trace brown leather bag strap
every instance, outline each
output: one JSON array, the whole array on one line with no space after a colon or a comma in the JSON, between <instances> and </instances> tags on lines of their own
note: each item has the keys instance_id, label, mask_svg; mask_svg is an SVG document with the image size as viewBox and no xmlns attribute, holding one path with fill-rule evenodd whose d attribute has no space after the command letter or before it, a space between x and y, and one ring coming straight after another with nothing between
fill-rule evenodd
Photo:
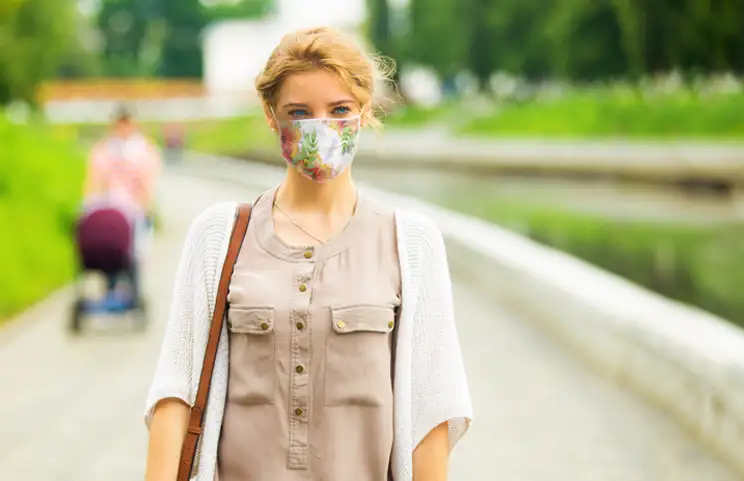
<instances>
[{"instance_id":1,"label":"brown leather bag strap","mask_svg":"<svg viewBox=\"0 0 744 481\"><path fill-rule=\"evenodd\" d=\"M237 217L230 240L219 283L214 311L209 333L200 380L194 404L190 411L187 432L182 446L177 481L189 481L199 439L203 430L204 414L207 402L223 323L227 306L227 295L233 271L249 222L251 210L251 204L243 204L238 207Z\"/></svg>"}]
</instances>

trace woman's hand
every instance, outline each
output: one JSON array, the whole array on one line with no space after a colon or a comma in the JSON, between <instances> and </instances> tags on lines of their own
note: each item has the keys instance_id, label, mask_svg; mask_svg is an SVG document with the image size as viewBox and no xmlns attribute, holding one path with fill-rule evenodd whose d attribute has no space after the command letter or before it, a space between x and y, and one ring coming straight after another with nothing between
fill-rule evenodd
<instances>
[{"instance_id":1,"label":"woman's hand","mask_svg":"<svg viewBox=\"0 0 744 481\"><path fill-rule=\"evenodd\" d=\"M448 473L449 449L449 442L448 423L445 422L433 429L419 444L414 451L413 456L413 481L446 481Z\"/></svg>"}]
</instances>

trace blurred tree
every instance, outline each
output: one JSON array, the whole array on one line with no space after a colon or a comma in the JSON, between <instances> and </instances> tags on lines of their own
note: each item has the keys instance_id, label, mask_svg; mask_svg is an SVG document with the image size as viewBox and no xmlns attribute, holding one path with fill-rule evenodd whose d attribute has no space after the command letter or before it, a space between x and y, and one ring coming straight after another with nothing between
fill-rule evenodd
<instances>
[{"instance_id":1,"label":"blurred tree","mask_svg":"<svg viewBox=\"0 0 744 481\"><path fill-rule=\"evenodd\" d=\"M479 62L483 65L474 66L473 70L480 73L480 77L495 70L502 70L532 78L546 77L550 71L552 57L546 35L546 25L555 2L551 0L480 0L478 7L472 10L482 24L476 31L479 35L478 42L470 62Z\"/></svg>"},{"instance_id":2,"label":"blurred tree","mask_svg":"<svg viewBox=\"0 0 744 481\"><path fill-rule=\"evenodd\" d=\"M235 19L248 19L261 18L275 11L276 5L275 0L241 0L236 3L218 3L214 5L206 7L206 14L210 22L217 21Z\"/></svg>"},{"instance_id":3,"label":"blurred tree","mask_svg":"<svg viewBox=\"0 0 744 481\"><path fill-rule=\"evenodd\" d=\"M470 18L469 22L472 28L471 37L471 42L468 54L468 65L478 81L481 88L485 87L492 73L497 70L498 64L496 60L496 56L491 54L492 47L491 40L493 36L492 32L484 18L490 0L471 0Z\"/></svg>"},{"instance_id":4,"label":"blurred tree","mask_svg":"<svg viewBox=\"0 0 744 481\"><path fill-rule=\"evenodd\" d=\"M28 0L4 0L0 5L0 23L9 17L17 12L21 5Z\"/></svg>"},{"instance_id":5,"label":"blurred tree","mask_svg":"<svg viewBox=\"0 0 744 481\"><path fill-rule=\"evenodd\" d=\"M620 77L628 73L628 52L632 53L637 38L632 36L635 32L628 26L628 40L624 42L625 35L614 4L620 2L629 3L634 0L567 0L548 9L543 23L546 35L541 46L546 63L543 65L550 76L576 80L591 80L600 77Z\"/></svg>"},{"instance_id":6,"label":"blurred tree","mask_svg":"<svg viewBox=\"0 0 744 481\"><path fill-rule=\"evenodd\" d=\"M451 77L467 67L472 39L472 19L470 14L471 0L410 0L409 12L410 18L410 26L405 45L399 54L407 61L430 66L443 78Z\"/></svg>"},{"instance_id":7,"label":"blurred tree","mask_svg":"<svg viewBox=\"0 0 744 481\"><path fill-rule=\"evenodd\" d=\"M143 74L140 60L140 56L146 36L148 19L142 2L138 0L103 0L97 20L97 25L103 39L102 57L104 74L110 76L118 77L139 76Z\"/></svg>"},{"instance_id":8,"label":"blurred tree","mask_svg":"<svg viewBox=\"0 0 744 481\"><path fill-rule=\"evenodd\" d=\"M411 61L429 66L445 77L463 68L473 71L483 85L495 70L503 70L532 79L560 77L572 80L585 80L623 77L634 79L656 72L666 72L678 68L685 72L744 72L744 0L410 0L410 26L405 37L391 39L388 27L386 1L368 0L371 24L370 35L380 50L402 61Z\"/></svg>"},{"instance_id":9,"label":"blurred tree","mask_svg":"<svg viewBox=\"0 0 744 481\"><path fill-rule=\"evenodd\" d=\"M403 59L400 53L400 41L394 35L392 27L392 19L391 10L388 0L367 0L367 7L370 39L379 53L394 62L395 68L392 79L395 84L399 83L400 76L400 72Z\"/></svg>"},{"instance_id":10,"label":"blurred tree","mask_svg":"<svg viewBox=\"0 0 744 481\"><path fill-rule=\"evenodd\" d=\"M60 60L58 68L56 70L56 77L61 78L69 78L98 77L104 74L102 59L99 52L85 47L81 44L73 46Z\"/></svg>"},{"instance_id":11,"label":"blurred tree","mask_svg":"<svg viewBox=\"0 0 744 481\"><path fill-rule=\"evenodd\" d=\"M369 32L370 38L375 47L381 54L392 57L394 56L394 48L390 25L390 8L387 0L367 0L367 10L369 26Z\"/></svg>"},{"instance_id":12,"label":"blurred tree","mask_svg":"<svg viewBox=\"0 0 744 481\"><path fill-rule=\"evenodd\" d=\"M36 89L41 82L53 74L71 47L76 44L75 26L76 12L72 3L66 0L11 0L7 2L3 0L0 10L0 106L16 99L24 100L35 106Z\"/></svg>"},{"instance_id":13,"label":"blurred tree","mask_svg":"<svg viewBox=\"0 0 744 481\"><path fill-rule=\"evenodd\" d=\"M633 80L638 80L646 70L646 43L645 18L643 11L642 3L637 0L612 0L612 4L619 29L620 42L622 46L624 56L625 64L627 64L627 72ZM621 70L625 65L623 65L617 70ZM613 36L618 35L614 31Z\"/></svg>"},{"instance_id":14,"label":"blurred tree","mask_svg":"<svg viewBox=\"0 0 744 481\"><path fill-rule=\"evenodd\" d=\"M159 13L164 23L165 30L158 72L159 76L175 78L200 78L203 70L203 63L201 41L201 33L208 21L207 12L199 0L159 0Z\"/></svg>"}]
</instances>

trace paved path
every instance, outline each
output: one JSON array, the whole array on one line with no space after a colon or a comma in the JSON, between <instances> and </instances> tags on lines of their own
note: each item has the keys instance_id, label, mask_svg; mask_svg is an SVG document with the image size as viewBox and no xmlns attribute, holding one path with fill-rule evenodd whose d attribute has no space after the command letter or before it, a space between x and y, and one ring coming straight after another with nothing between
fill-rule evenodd
<instances>
[{"instance_id":1,"label":"paved path","mask_svg":"<svg viewBox=\"0 0 744 481\"><path fill-rule=\"evenodd\" d=\"M452 481L734 481L738 478L715 461L668 418L600 378L568 356L518 314L470 290L455 270L455 299L460 331L478 420L469 435L457 449L452 464ZM63 327L70 298L63 292L31 311L15 325L0 332L0 480L27 481L118 481L142 479L147 437L140 415L159 345L170 296L170 285L185 232L191 219L205 206L219 200L254 197L256 191L231 183L219 184L173 174L165 178L162 201L166 222L146 271L146 287L152 298L156 324L144 335L111 334L69 338Z\"/></svg>"}]
</instances>

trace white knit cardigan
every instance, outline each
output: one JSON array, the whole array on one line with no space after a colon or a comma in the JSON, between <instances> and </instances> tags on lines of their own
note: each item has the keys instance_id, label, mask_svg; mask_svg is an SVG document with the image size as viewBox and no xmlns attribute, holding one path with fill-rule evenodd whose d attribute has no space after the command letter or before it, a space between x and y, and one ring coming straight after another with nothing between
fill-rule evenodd
<instances>
[{"instance_id":1,"label":"white knit cardigan","mask_svg":"<svg viewBox=\"0 0 744 481\"><path fill-rule=\"evenodd\" d=\"M399 321L394 382L394 442L392 465L394 481L412 481L412 453L419 442L435 427L448 421L450 448L464 435L470 426L472 407L453 314L451 283L443 238L434 223L417 213L400 210L395 213L402 286L402 302ZM155 405L164 398L178 398L192 406L195 398L221 271L235 217L236 203L222 203L209 208L195 219L187 236L176 276L170 315L155 372L146 403L145 421L149 429ZM219 439L226 397L228 370L228 335L223 325L205 417L205 426L192 475L196 481L213 481L215 474Z\"/></svg>"}]
</instances>

